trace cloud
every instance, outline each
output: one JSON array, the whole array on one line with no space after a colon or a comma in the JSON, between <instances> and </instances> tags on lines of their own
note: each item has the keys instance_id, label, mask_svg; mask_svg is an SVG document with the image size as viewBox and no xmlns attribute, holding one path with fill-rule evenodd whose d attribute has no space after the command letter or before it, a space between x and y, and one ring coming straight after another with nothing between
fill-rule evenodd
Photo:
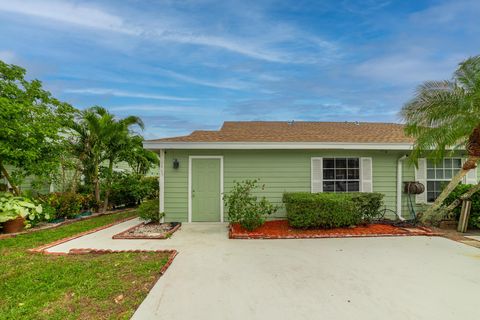
<instances>
[{"instance_id":1,"label":"cloud","mask_svg":"<svg viewBox=\"0 0 480 320\"><path fill-rule=\"evenodd\" d=\"M127 34L138 34L139 31L134 28L130 28L126 26L122 18L118 16L110 14L98 8L92 6L82 5L66 1L31 1L33 0L20 1L0 0L0 10L12 13L22 14L40 18L53 20L59 22L74 24L79 26L104 30L119 32Z\"/></svg>"},{"instance_id":2,"label":"cloud","mask_svg":"<svg viewBox=\"0 0 480 320\"><path fill-rule=\"evenodd\" d=\"M202 79L186 75L176 72L169 70L162 69L159 71L166 75L176 79L190 83L211 87L228 89L237 90L241 90L246 89L250 87L249 83L237 80L230 80L214 81Z\"/></svg>"},{"instance_id":3,"label":"cloud","mask_svg":"<svg viewBox=\"0 0 480 320\"><path fill-rule=\"evenodd\" d=\"M363 62L354 68L354 73L358 76L374 79L380 81L384 81L384 85L413 85L428 80L434 80L449 79L459 61L459 57L452 56L438 60L431 57L404 53L383 56Z\"/></svg>"},{"instance_id":4,"label":"cloud","mask_svg":"<svg viewBox=\"0 0 480 320\"><path fill-rule=\"evenodd\" d=\"M146 99L162 100L185 101L191 101L196 99L174 96L143 93L133 92L113 89L99 88L84 88L82 89L67 89L63 91L66 93L84 94L91 95L101 95L121 97L137 98Z\"/></svg>"},{"instance_id":5,"label":"cloud","mask_svg":"<svg viewBox=\"0 0 480 320\"><path fill-rule=\"evenodd\" d=\"M192 114L193 113L200 113L204 114L205 112L202 107L196 106L169 105L144 105L138 104L140 105L126 105L110 107L108 109L113 112L136 111L153 112L157 113L158 112L179 112Z\"/></svg>"},{"instance_id":6,"label":"cloud","mask_svg":"<svg viewBox=\"0 0 480 320\"><path fill-rule=\"evenodd\" d=\"M38 18L75 25L81 27L113 32L129 36L139 37L153 41L170 42L181 44L203 46L220 49L255 59L278 63L316 63L323 60L327 57L333 58L338 56L339 51L333 43L316 36L310 35L289 25L280 25L275 28L270 21L265 18L259 22L255 21L256 26L247 26L247 27L263 29L261 34L255 29L255 32L245 36L240 36L229 33L220 33L204 30L198 25L191 25L189 18L174 18L163 15L160 20L169 20L159 25L158 19L151 21L143 17L135 23L134 16L129 16L129 19L108 12L100 7L66 1L51 0L44 2L29 0L20 1L0 0L0 11L31 16ZM283 44L289 42L299 43L300 52L296 51L290 52ZM306 54L306 49L314 47L316 51L315 54L304 56L300 53Z\"/></svg>"}]
</instances>

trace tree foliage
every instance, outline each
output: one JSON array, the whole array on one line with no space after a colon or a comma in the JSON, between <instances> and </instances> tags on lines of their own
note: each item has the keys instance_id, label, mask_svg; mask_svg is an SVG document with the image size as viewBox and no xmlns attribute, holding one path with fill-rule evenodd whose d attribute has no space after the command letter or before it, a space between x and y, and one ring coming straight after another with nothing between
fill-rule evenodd
<instances>
[{"instance_id":1,"label":"tree foliage","mask_svg":"<svg viewBox=\"0 0 480 320\"><path fill-rule=\"evenodd\" d=\"M63 150L64 142L63 129L66 121L72 118L75 109L69 105L56 99L47 91L43 89L40 80L33 80L29 81L25 79L26 72L23 68L0 61L0 169L14 189L15 193L19 193L18 185L25 176L34 175L48 179L52 173L58 169L59 157ZM12 171L7 171L7 164L17 168Z\"/></svg>"},{"instance_id":2,"label":"tree foliage","mask_svg":"<svg viewBox=\"0 0 480 320\"><path fill-rule=\"evenodd\" d=\"M462 169L445 188L435 202L423 215L422 220L436 220L435 213L447 196L470 170L476 168L476 164L480 157L480 56L474 56L460 63L451 80L435 81L427 81L418 87L414 97L402 108L401 115L406 123L406 134L415 139L414 147L410 158L415 162L421 157L426 156L439 160L457 149L466 148L468 158Z\"/></svg>"}]
</instances>

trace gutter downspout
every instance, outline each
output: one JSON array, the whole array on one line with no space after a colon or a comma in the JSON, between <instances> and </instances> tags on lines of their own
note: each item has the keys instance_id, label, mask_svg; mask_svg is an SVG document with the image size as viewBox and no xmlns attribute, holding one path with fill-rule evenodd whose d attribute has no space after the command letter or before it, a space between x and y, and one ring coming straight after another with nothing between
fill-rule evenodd
<instances>
[{"instance_id":1,"label":"gutter downspout","mask_svg":"<svg viewBox=\"0 0 480 320\"><path fill-rule=\"evenodd\" d=\"M403 166L403 162L407 157L407 155L404 155L397 160L397 187L396 192L397 190L396 201L397 199L396 207L396 211L398 216L401 221L405 220L402 215L402 186Z\"/></svg>"}]
</instances>

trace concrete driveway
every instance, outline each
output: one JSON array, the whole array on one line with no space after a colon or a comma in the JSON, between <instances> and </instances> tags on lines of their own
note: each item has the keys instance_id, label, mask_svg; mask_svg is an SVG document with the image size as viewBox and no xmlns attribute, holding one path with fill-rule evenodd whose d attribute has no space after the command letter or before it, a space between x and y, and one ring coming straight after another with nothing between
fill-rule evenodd
<instances>
[{"instance_id":1,"label":"concrete driveway","mask_svg":"<svg viewBox=\"0 0 480 320\"><path fill-rule=\"evenodd\" d=\"M71 248L150 249L176 249L180 252L167 272L157 283L134 315L132 319L203 319L207 320L226 319L414 319L480 319L480 309L478 305L480 289L480 250L472 247L439 237L405 237L296 240L227 240L226 226L221 224L186 224L170 240L112 240L111 236L138 222L133 220L52 248L48 251L67 251Z\"/></svg>"}]
</instances>

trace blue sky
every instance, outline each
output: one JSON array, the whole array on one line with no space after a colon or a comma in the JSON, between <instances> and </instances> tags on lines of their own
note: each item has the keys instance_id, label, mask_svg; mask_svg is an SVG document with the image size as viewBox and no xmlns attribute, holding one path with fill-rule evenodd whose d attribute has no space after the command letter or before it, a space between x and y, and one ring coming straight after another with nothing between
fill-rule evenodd
<instances>
[{"instance_id":1,"label":"blue sky","mask_svg":"<svg viewBox=\"0 0 480 320\"><path fill-rule=\"evenodd\" d=\"M39 78L55 96L80 108L101 104L119 116L140 115L146 124L145 137L152 138L185 134L196 129L218 129L224 120L399 121L398 110L412 95L416 86L424 80L445 79L450 77L458 62L472 55L480 54L480 1L254 1L171 0L167 1L80 1L0 0L0 59L26 67L30 77Z\"/></svg>"}]
</instances>

